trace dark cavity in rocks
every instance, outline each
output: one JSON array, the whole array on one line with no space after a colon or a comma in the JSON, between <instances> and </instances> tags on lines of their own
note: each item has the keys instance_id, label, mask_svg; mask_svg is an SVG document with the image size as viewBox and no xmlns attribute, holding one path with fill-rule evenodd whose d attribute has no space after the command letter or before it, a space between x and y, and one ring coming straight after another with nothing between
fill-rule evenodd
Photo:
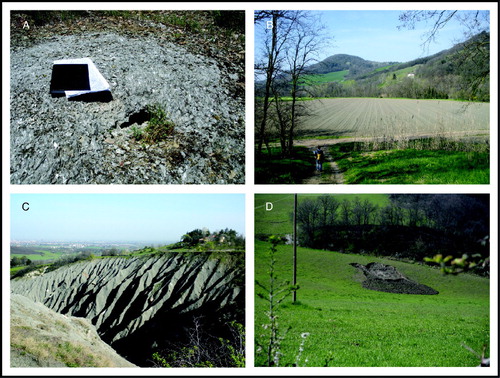
<instances>
[{"instance_id":1,"label":"dark cavity in rocks","mask_svg":"<svg viewBox=\"0 0 500 378\"><path fill-rule=\"evenodd\" d=\"M145 122L150 120L151 116L147 108L144 108L139 111L131 114L128 119L128 121L120 124L118 128L124 128L129 127L134 124L142 124Z\"/></svg>"}]
</instances>

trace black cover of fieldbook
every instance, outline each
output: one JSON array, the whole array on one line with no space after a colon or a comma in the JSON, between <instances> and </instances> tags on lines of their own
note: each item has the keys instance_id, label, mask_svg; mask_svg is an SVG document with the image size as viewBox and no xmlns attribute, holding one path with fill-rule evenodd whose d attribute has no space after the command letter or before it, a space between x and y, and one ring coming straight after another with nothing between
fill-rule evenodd
<instances>
[{"instance_id":1,"label":"black cover of fieldbook","mask_svg":"<svg viewBox=\"0 0 500 378\"><path fill-rule=\"evenodd\" d=\"M50 94L64 94L64 91L77 90L90 90L89 72L87 64L54 64L53 66L50 90Z\"/></svg>"}]
</instances>

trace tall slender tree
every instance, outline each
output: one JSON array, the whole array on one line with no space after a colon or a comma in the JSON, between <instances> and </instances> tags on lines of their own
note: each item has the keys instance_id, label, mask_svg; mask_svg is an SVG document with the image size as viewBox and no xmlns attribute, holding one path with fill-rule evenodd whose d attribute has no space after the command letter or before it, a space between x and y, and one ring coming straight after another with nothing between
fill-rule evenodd
<instances>
[{"instance_id":1,"label":"tall slender tree","mask_svg":"<svg viewBox=\"0 0 500 378\"><path fill-rule=\"evenodd\" d=\"M296 132L299 112L298 97L300 96L301 82L303 78L307 73L307 67L312 64L317 60L317 54L326 43L327 39L323 33L325 28L321 23L320 17L310 12L302 12L297 15L297 20L293 29L292 34L289 39L289 47L286 51L286 56L287 68L285 72L290 79L291 85L290 93L291 97L290 116L289 127L286 133L287 142L285 152L286 155L290 155L293 147L293 141Z\"/></svg>"},{"instance_id":2,"label":"tall slender tree","mask_svg":"<svg viewBox=\"0 0 500 378\"><path fill-rule=\"evenodd\" d=\"M271 89L276 76L279 71L278 65L279 61L282 57L282 50L286 43L290 30L294 22L283 23L282 20L290 19L292 22L291 11L284 11L273 10L269 11L256 11L254 18L255 25L263 25L266 31L265 52L266 62L255 65L256 71L264 72L266 77L265 82L264 98L262 104L262 117L257 132L257 153L261 154L265 136L266 126L268 119L268 113L270 105L270 99L272 94Z\"/></svg>"},{"instance_id":3,"label":"tall slender tree","mask_svg":"<svg viewBox=\"0 0 500 378\"><path fill-rule=\"evenodd\" d=\"M306 73L307 66L313 63L316 54L328 39L322 34L324 29L315 13L304 11L256 11L254 20L257 25L265 28L266 36L264 43L264 61L255 65L256 72L265 76L265 82L262 101L256 102L259 118L256 114L256 138L258 155L262 154L262 148L271 125L270 110L276 115L275 124L281 144L282 154L290 155L293 145L293 140L296 132L299 109L297 100L300 94L300 80ZM290 103L283 102L282 98L285 94L290 95L292 99ZM274 103L274 109L270 108Z\"/></svg>"}]
</instances>

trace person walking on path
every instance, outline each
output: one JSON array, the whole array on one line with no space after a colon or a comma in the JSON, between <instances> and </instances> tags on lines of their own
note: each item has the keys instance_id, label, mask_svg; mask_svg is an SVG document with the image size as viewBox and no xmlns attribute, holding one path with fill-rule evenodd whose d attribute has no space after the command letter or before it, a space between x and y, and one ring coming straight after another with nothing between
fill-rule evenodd
<instances>
[{"instance_id":1,"label":"person walking on path","mask_svg":"<svg viewBox=\"0 0 500 378\"><path fill-rule=\"evenodd\" d=\"M324 158L324 153L320 146L318 146L314 153L316 161L316 169L318 172L322 172L322 166Z\"/></svg>"}]
</instances>

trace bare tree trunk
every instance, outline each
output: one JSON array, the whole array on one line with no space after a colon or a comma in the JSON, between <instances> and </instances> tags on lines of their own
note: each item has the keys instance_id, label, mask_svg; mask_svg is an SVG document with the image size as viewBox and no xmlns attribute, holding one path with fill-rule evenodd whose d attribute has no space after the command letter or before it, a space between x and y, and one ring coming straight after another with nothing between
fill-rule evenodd
<instances>
[{"instance_id":1,"label":"bare tree trunk","mask_svg":"<svg viewBox=\"0 0 500 378\"><path fill-rule=\"evenodd\" d=\"M271 91L271 86L275 69L276 58L277 32L277 25L278 15L275 11L272 14L272 24L273 22L271 48L269 52L268 59L268 63L266 73L266 84L264 97L263 110L263 115L259 129L258 136L258 145L257 152L260 156L262 150L262 146L264 139L264 135L266 126L268 109L269 109L269 99Z\"/></svg>"}]
</instances>

